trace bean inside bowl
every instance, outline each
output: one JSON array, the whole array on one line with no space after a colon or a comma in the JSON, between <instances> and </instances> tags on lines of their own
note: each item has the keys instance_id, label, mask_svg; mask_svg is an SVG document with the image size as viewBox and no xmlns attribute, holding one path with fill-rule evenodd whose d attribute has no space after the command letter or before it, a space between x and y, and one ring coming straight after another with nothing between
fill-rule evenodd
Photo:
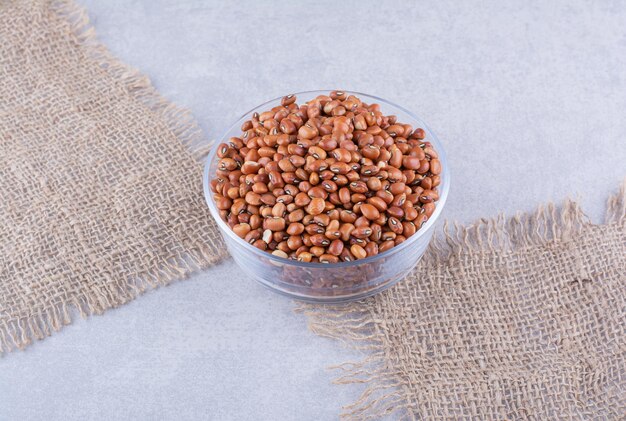
<instances>
[{"instance_id":1,"label":"bean inside bowl","mask_svg":"<svg viewBox=\"0 0 626 421\"><path fill-rule=\"evenodd\" d=\"M427 209L431 217L424 217L424 205L432 202L428 197L418 202L419 215L412 215L405 229L409 229L408 237L398 234L400 241L380 247L385 241L378 240L374 246L369 246L378 235L368 231L368 221L372 227L384 222L386 232L391 232L393 213L382 215L385 208L381 202L368 200L375 196L364 181L350 191L356 204L351 202L346 206L360 219L354 228L360 230L341 245L341 253L331 246L339 246L332 233L323 236L318 227L327 229L330 222L338 219L337 211L343 208L338 197L342 187L353 181L335 178L350 171L350 159L342 157L339 142L345 138L337 137L337 148L327 147L317 151L319 143L336 135L317 123L308 126L296 118L296 127L289 127L290 121L283 118L259 130L260 136L289 133L291 141L282 143L300 143L307 148L306 165L297 158L296 162L280 162L280 168L276 165L283 157L274 155L269 161L276 160L267 168L283 170L286 180L278 187L293 186L284 193L286 206L259 202L261 194L267 194L274 184L270 181L252 190L254 174L266 172L254 163L228 153L224 148L246 148L245 142L256 135L250 120L258 127L280 109L281 104L295 110L291 97L281 97L263 104L243 115L225 134L212 150L206 161L204 176L204 187L206 201L222 233L230 253L245 273L276 291L297 298L310 301L335 302L351 300L374 294L389 287L406 275L418 262L432 237L434 226L446 201L449 188L449 173L444 150L435 136L421 120L405 109L382 99L365 94L345 91L334 91L321 107L331 100L337 102L322 110L322 118L327 110L329 115L345 116L341 121L348 121L351 130L358 134L352 141L361 149L371 142L371 135L359 144L358 140L369 125L351 111L358 109L348 99L355 97L367 105L378 104L374 109L391 118L380 122L390 133L384 133L386 144L393 152L395 141L406 142L411 134L402 127L411 126L411 132L419 132L412 137L411 145L417 144L416 139L420 139L420 145L436 151L438 184L435 191L436 207ZM301 233L297 223L292 234L306 236L308 245L301 246L297 241L288 248L285 231L288 227L287 208L295 199L301 200L300 206L291 205L289 210L305 209L308 225L313 224L312 230ZM233 202L223 190L229 171L241 171L246 172L251 185L234 192L233 197L250 199L249 211L241 211L249 201L235 199L237 209L231 212ZM331 156L324 165L333 166L333 173L324 168L314 168L323 176L319 179L299 180L297 174L304 178L303 173L291 170L304 167L310 170L319 155ZM329 91L311 91L294 94L299 104L329 95ZM393 159L404 159L402 169L419 169L420 161L411 159L407 146L403 145L405 153ZM405 180L412 175L407 171L405 177L389 165L390 181L396 181L401 175ZM364 180L368 180L368 169L356 166ZM419 180L405 183L406 193L412 192L409 187L419 185ZM386 172L381 178L387 191L391 188ZM254 235L249 235L251 225L259 227ZM394 185L395 198L404 194ZM269 157L271 151L267 148L260 152ZM383 163L372 171L387 169ZM364 159L362 164L375 164L372 160ZM344 109L331 110L346 103ZM322 186L328 180L337 182ZM427 174L422 169L415 174ZM398 222L402 222L402 215L398 215ZM250 213L239 218L239 213ZM221 194L215 194L216 185ZM266 176L256 178L267 181ZM259 215L251 221L251 215ZM321 220L312 221L319 215ZM251 155L258 160L258 154ZM418 227L412 221L419 221ZM415 225L415 232L409 227ZM254 168L243 167L251 164Z\"/></svg>"}]
</instances>

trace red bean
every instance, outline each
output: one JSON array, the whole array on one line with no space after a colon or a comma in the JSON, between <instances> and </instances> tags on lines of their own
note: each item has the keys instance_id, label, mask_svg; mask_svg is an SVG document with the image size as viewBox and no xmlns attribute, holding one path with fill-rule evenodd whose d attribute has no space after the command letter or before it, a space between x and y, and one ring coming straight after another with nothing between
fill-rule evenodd
<instances>
[{"instance_id":1,"label":"red bean","mask_svg":"<svg viewBox=\"0 0 626 421\"><path fill-rule=\"evenodd\" d=\"M341 91L332 91L329 96L321 95L303 105L298 105L293 94L282 98L281 105L252 116L241 125L241 136L231 138L217 147L217 170L210 184L220 215L237 235L252 245L280 257L297 259L306 262L333 263L358 259L384 252L410 238L434 213L441 181L442 165L424 130L398 121L396 116L385 116L378 104L363 104L359 98Z\"/></svg>"}]
</instances>

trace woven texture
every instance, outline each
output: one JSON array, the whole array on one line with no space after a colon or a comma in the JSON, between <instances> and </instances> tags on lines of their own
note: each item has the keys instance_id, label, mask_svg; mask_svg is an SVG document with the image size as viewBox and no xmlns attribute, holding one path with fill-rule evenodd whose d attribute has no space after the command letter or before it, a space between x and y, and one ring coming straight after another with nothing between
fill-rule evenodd
<instances>
[{"instance_id":1,"label":"woven texture","mask_svg":"<svg viewBox=\"0 0 626 421\"><path fill-rule=\"evenodd\" d=\"M470 226L448 228L408 278L386 292L365 301L340 307L302 307L310 318L310 327L321 335L338 338L370 353L364 361L338 366L343 372L337 383L366 383L367 387L360 400L345 409L345 418L368 419L393 414L393 419L624 419L626 412L626 206L623 186L621 192L609 200L607 222L602 225L591 225L575 203L569 202L559 209L552 206L542 207L534 213L509 219L482 220Z\"/></svg>"},{"instance_id":2,"label":"woven texture","mask_svg":"<svg viewBox=\"0 0 626 421\"><path fill-rule=\"evenodd\" d=\"M84 12L71 2L24 1L0 1L0 352L24 347L34 338L41 338L71 321L72 306L84 315L98 313L129 301L145 290L184 277L192 271L217 262L226 253L203 199L200 164L190 148L201 143L201 136L190 115L167 102L154 91L147 78L116 60L97 42Z\"/></svg>"}]
</instances>

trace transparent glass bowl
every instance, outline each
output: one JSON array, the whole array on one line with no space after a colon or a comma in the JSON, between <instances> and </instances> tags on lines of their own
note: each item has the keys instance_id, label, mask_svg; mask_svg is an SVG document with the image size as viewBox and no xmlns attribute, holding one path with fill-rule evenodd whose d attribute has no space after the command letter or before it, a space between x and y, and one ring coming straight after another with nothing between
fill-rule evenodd
<instances>
[{"instance_id":1,"label":"transparent glass bowl","mask_svg":"<svg viewBox=\"0 0 626 421\"><path fill-rule=\"evenodd\" d=\"M282 96L264 103L246 113L233 124L211 150L205 164L203 180L205 199L220 230L231 255L243 272L272 290L296 299L312 302L337 303L355 300L373 295L388 288L405 277L418 262L425 251L433 235L435 225L441 214L447 198L450 184L448 164L444 149L434 134L419 118L409 111L384 99L362 93L345 91L358 97L367 104L378 103L384 115L396 115L399 122L423 128L426 133L426 140L431 142L438 154L442 165L441 182L438 188L440 197L436 204L436 209L430 219L415 234L399 245L378 255L355 261L330 264L301 262L272 255L256 248L236 235L219 215L210 186L210 181L214 176L219 159L216 154L218 144L228 142L229 137L240 137L242 123L250 118L253 113L266 111L280 104ZM322 94L327 95L331 90L316 90L296 93L298 103L302 104Z\"/></svg>"}]
</instances>

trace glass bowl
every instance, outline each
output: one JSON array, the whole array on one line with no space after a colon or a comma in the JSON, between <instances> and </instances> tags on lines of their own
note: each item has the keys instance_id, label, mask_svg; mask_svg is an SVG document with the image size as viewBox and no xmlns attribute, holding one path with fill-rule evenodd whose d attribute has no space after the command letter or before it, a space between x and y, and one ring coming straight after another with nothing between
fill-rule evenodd
<instances>
[{"instance_id":1,"label":"glass bowl","mask_svg":"<svg viewBox=\"0 0 626 421\"><path fill-rule=\"evenodd\" d=\"M276 256L256 248L236 235L220 216L210 186L210 181L214 176L218 161L217 146L221 143L227 143L230 137L240 137L242 123L250 118L253 113L266 111L281 104L281 97L266 102L247 112L232 125L210 151L205 164L203 179L205 199L220 230L231 255L243 272L272 290L296 299L312 302L335 303L357 300L383 291L402 279L414 268L426 250L433 235L435 225L441 214L449 192L450 180L448 165L444 149L432 131L419 118L409 111L384 99L358 92L344 91L358 97L367 104L378 103L384 115L396 115L399 122L412 124L415 128L422 127L426 133L425 141L430 141L437 152L442 165L441 180L439 187L440 198L436 203L436 208L430 219L413 235L402 243L378 255L355 261L330 264L322 263L301 262ZM302 104L320 95L327 95L330 90L315 90L296 93L298 103Z\"/></svg>"}]
</instances>

